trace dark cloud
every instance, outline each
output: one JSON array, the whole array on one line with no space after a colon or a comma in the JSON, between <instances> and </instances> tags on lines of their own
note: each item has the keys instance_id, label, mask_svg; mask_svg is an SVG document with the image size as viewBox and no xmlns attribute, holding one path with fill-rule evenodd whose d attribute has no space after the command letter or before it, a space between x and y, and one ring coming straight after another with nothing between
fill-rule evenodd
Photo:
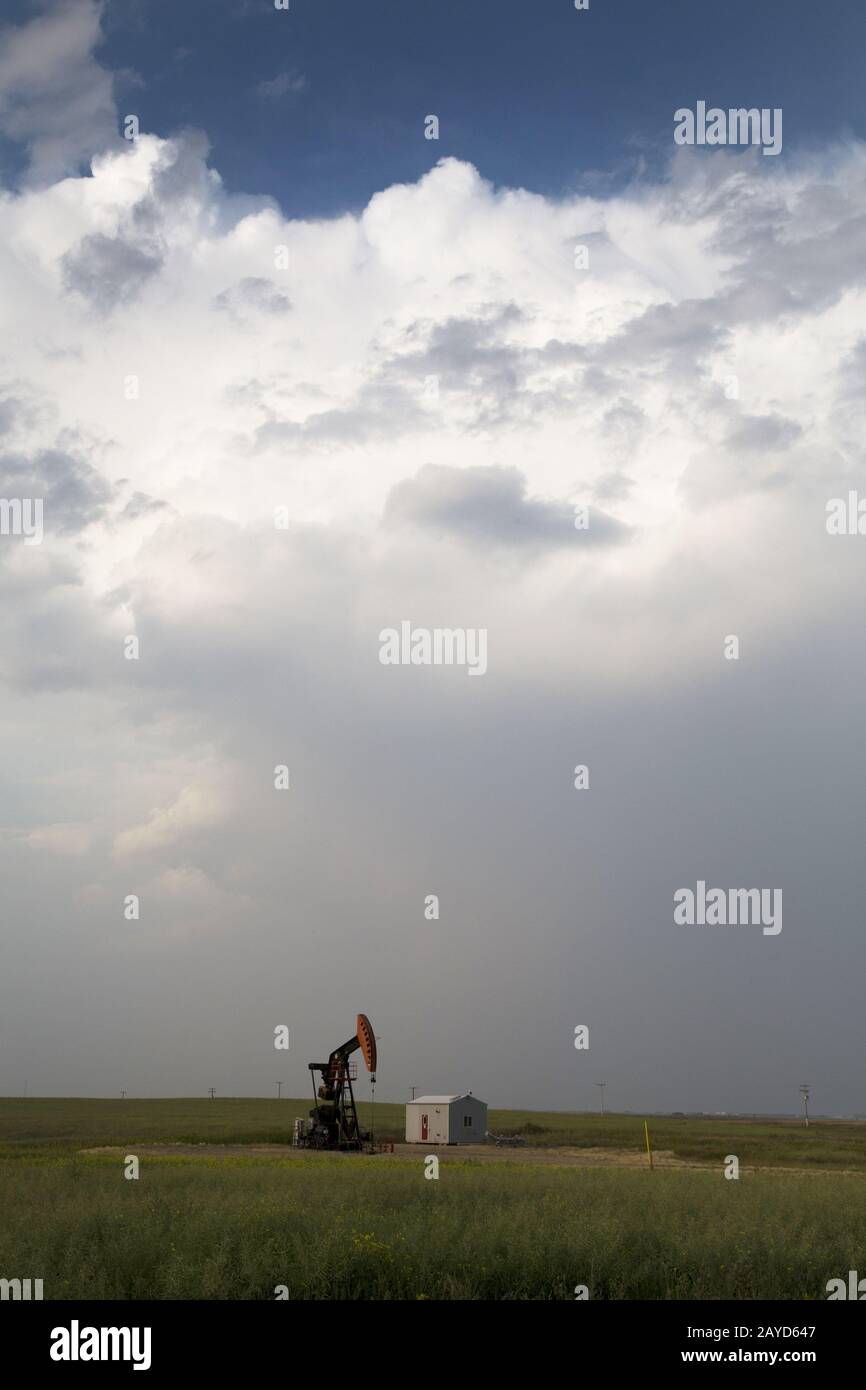
<instances>
[{"instance_id":1,"label":"dark cloud","mask_svg":"<svg viewBox=\"0 0 866 1390\"><path fill-rule=\"evenodd\" d=\"M4 136L25 146L30 154L29 183L43 184L87 166L95 153L120 144L112 75L93 58L93 50L98 44L103 6L95 0L69 0L21 25L4 29L0 51L0 113Z\"/></svg>"},{"instance_id":2,"label":"dark cloud","mask_svg":"<svg viewBox=\"0 0 866 1390\"><path fill-rule=\"evenodd\" d=\"M168 504L162 500L153 498L137 490L127 503L121 514L122 519L131 521L167 508Z\"/></svg>"},{"instance_id":3,"label":"dark cloud","mask_svg":"<svg viewBox=\"0 0 866 1390\"><path fill-rule=\"evenodd\" d=\"M390 490L383 517L389 527L408 524L459 537L471 543L512 548L548 549L591 544L610 544L626 539L629 529L598 509L591 509L588 529L576 531L574 507L565 502L554 502L527 497L525 476L517 469L493 466L461 468L427 464L413 477Z\"/></svg>"},{"instance_id":4,"label":"dark cloud","mask_svg":"<svg viewBox=\"0 0 866 1390\"><path fill-rule=\"evenodd\" d=\"M43 499L45 536L77 533L103 516L112 496L112 489L100 473L85 461L60 450L47 450L30 459L8 455L0 456L0 496L39 498Z\"/></svg>"},{"instance_id":5,"label":"dark cloud","mask_svg":"<svg viewBox=\"0 0 866 1390\"><path fill-rule=\"evenodd\" d=\"M360 391L351 405L317 412L298 422L271 420L256 429L255 446L259 449L288 444L304 444L310 446L354 446L384 437L392 439L409 433L425 420L418 402L418 392L412 393L402 386L375 380Z\"/></svg>"},{"instance_id":6,"label":"dark cloud","mask_svg":"<svg viewBox=\"0 0 866 1390\"><path fill-rule=\"evenodd\" d=\"M775 415L742 417L732 428L726 441L728 447L738 450L760 451L784 450L796 441L802 434L802 428L797 422Z\"/></svg>"},{"instance_id":7,"label":"dark cloud","mask_svg":"<svg viewBox=\"0 0 866 1390\"><path fill-rule=\"evenodd\" d=\"M418 390L426 377L437 377L441 392L456 395L471 402L475 415L475 427L489 428L530 410L527 392L528 377L536 362L536 354L519 345L507 341L508 330L524 321L524 314L516 305L509 303L496 306L480 306L476 316L453 317L437 324L415 322L406 330L403 350L387 358L380 369L383 379L395 381L412 381Z\"/></svg>"},{"instance_id":8,"label":"dark cloud","mask_svg":"<svg viewBox=\"0 0 866 1390\"><path fill-rule=\"evenodd\" d=\"M64 256L61 263L64 287L69 291L78 293L95 309L105 312L134 299L149 279L155 275L161 266L160 258L143 250L120 237L110 237L100 234L94 234L86 237L71 251Z\"/></svg>"},{"instance_id":9,"label":"dark cloud","mask_svg":"<svg viewBox=\"0 0 866 1390\"><path fill-rule=\"evenodd\" d=\"M20 415L20 403L14 398L10 396L1 396L0 401L0 434L7 434L13 429Z\"/></svg>"},{"instance_id":10,"label":"dark cloud","mask_svg":"<svg viewBox=\"0 0 866 1390\"><path fill-rule=\"evenodd\" d=\"M635 317L619 332L589 354L596 364L613 369L637 368L649 375L667 373L672 367L681 371L691 377L698 371L697 359L723 348L728 330L715 300L685 300L678 303L652 306Z\"/></svg>"},{"instance_id":11,"label":"dark cloud","mask_svg":"<svg viewBox=\"0 0 866 1390\"><path fill-rule=\"evenodd\" d=\"M776 415L762 416L739 416L729 427L721 444L701 450L683 471L679 485L680 494L696 507L705 507L736 496L778 489L788 484L797 467L796 447L804 432L798 423Z\"/></svg>"},{"instance_id":12,"label":"dark cloud","mask_svg":"<svg viewBox=\"0 0 866 1390\"><path fill-rule=\"evenodd\" d=\"M273 281L262 277L246 277L214 297L212 304L217 311L228 312L237 320L241 320L250 313L261 313L271 315L278 315L288 313L292 307L290 299L282 291L278 290Z\"/></svg>"}]
</instances>

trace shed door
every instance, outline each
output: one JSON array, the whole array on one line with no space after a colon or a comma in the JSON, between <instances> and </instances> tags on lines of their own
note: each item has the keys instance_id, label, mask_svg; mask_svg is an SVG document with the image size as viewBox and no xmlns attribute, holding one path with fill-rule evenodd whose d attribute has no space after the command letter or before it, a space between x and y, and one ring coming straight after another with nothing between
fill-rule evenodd
<instances>
[{"instance_id":1,"label":"shed door","mask_svg":"<svg viewBox=\"0 0 866 1390\"><path fill-rule=\"evenodd\" d=\"M428 1141L428 1113L422 1113L421 1118L421 1141Z\"/></svg>"}]
</instances>

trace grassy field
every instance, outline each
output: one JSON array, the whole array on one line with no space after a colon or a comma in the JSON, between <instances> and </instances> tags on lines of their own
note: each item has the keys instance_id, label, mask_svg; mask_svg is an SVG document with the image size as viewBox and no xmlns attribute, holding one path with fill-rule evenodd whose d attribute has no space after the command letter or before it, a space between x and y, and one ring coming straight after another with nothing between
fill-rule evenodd
<instances>
[{"instance_id":1,"label":"grassy field","mask_svg":"<svg viewBox=\"0 0 866 1390\"><path fill-rule=\"evenodd\" d=\"M139 1100L0 1098L0 1156L23 1147L36 1152L43 1144L69 1149L100 1145L161 1142L210 1143L290 1143L294 1116L309 1114L310 1099L185 1099ZM673 1116L648 1117L654 1146L689 1162L721 1163L727 1153L737 1153L742 1164L866 1171L866 1123L814 1121L808 1129L796 1121ZM644 1150L643 1117L633 1116L490 1110L487 1125L495 1134L521 1134L533 1145ZM384 1140L403 1139L405 1105L376 1103L374 1114L375 1136ZM360 1109L362 1124L370 1126L370 1106L364 1103Z\"/></svg>"},{"instance_id":2,"label":"grassy field","mask_svg":"<svg viewBox=\"0 0 866 1390\"><path fill-rule=\"evenodd\" d=\"M423 1178L423 1156L183 1157L142 1157L139 1181L125 1180L121 1155L81 1155L84 1147L117 1144L134 1153L136 1142L278 1142L289 1137L292 1117L308 1103L275 1100L115 1101L0 1100L0 1276L44 1278L46 1299L273 1299L277 1285L286 1285L292 1299L572 1299L576 1284L586 1284L593 1299L824 1299L827 1280L866 1267L866 1125L815 1125L807 1130L780 1122L659 1118L651 1122L656 1146L713 1167L702 1169L590 1168L452 1161L442 1165L438 1182ZM642 1119L631 1118L503 1113L490 1113L491 1130L526 1129L533 1143L637 1150L642 1142ZM731 1152L744 1164L786 1165L806 1172L744 1173L738 1182L723 1179L722 1161ZM402 1107L377 1105L377 1130L398 1137Z\"/></svg>"}]
</instances>

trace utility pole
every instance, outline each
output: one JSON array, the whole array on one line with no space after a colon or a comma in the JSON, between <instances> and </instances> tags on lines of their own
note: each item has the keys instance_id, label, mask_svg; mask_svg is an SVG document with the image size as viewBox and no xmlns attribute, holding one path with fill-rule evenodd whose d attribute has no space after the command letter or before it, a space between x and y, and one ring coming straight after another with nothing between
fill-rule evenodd
<instances>
[{"instance_id":1,"label":"utility pole","mask_svg":"<svg viewBox=\"0 0 866 1390\"><path fill-rule=\"evenodd\" d=\"M605 1115L605 1111L604 1090L607 1083L605 1082L601 1082L599 1083L594 1083L600 1088L601 1096L601 1115L603 1119Z\"/></svg>"},{"instance_id":2,"label":"utility pole","mask_svg":"<svg viewBox=\"0 0 866 1390\"><path fill-rule=\"evenodd\" d=\"M808 1106L810 1091L810 1086L805 1084L800 1086L800 1090L803 1102L804 1118L805 1127L809 1126Z\"/></svg>"},{"instance_id":3,"label":"utility pole","mask_svg":"<svg viewBox=\"0 0 866 1390\"><path fill-rule=\"evenodd\" d=\"M209 1087L209 1094L212 1100L215 1098L215 1088L211 1087L210 1089Z\"/></svg>"},{"instance_id":4,"label":"utility pole","mask_svg":"<svg viewBox=\"0 0 866 1390\"><path fill-rule=\"evenodd\" d=\"M411 1087L412 1097L413 1102L415 1098L415 1092L417 1088L414 1086Z\"/></svg>"},{"instance_id":5,"label":"utility pole","mask_svg":"<svg viewBox=\"0 0 866 1390\"><path fill-rule=\"evenodd\" d=\"M283 1083L280 1080L276 1083L278 1095L278 1100L281 1099L281 1087Z\"/></svg>"},{"instance_id":6,"label":"utility pole","mask_svg":"<svg viewBox=\"0 0 866 1390\"><path fill-rule=\"evenodd\" d=\"M120 1094L121 1098L125 1098L127 1094L126 1090L122 1090Z\"/></svg>"}]
</instances>

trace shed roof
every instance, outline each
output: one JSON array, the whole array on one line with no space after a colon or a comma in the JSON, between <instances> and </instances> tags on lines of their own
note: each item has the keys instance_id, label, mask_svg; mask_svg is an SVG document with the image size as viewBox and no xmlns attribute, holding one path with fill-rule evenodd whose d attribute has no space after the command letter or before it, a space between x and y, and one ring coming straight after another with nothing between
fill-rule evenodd
<instances>
[{"instance_id":1,"label":"shed roof","mask_svg":"<svg viewBox=\"0 0 866 1390\"><path fill-rule=\"evenodd\" d=\"M416 1098L406 1104L447 1104L453 1101L461 1099L467 1099L480 1100L471 1093L460 1093L462 1094L444 1095L428 1095ZM478 1102L484 1104L483 1100Z\"/></svg>"}]
</instances>

